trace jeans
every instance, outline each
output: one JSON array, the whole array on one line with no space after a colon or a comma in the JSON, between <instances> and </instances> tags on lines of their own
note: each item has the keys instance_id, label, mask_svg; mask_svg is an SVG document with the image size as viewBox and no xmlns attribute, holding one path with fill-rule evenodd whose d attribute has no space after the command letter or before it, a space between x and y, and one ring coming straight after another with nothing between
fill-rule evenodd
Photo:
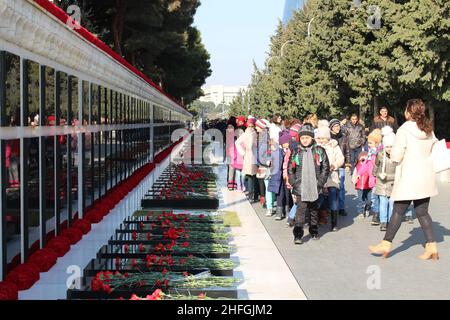
<instances>
[{"instance_id":1,"label":"jeans","mask_svg":"<svg viewBox=\"0 0 450 320\"><path fill-rule=\"evenodd\" d=\"M278 207L282 207L289 206L290 204L291 199L292 199L290 191L287 187L285 181L283 180L280 188L280 192L277 196L277 205ZM288 213L287 211L286 214Z\"/></svg>"},{"instance_id":2,"label":"jeans","mask_svg":"<svg viewBox=\"0 0 450 320\"><path fill-rule=\"evenodd\" d=\"M404 215L407 217L411 217L412 219L414 211L414 206L412 205L410 205L407 210L406 214Z\"/></svg>"},{"instance_id":3,"label":"jeans","mask_svg":"<svg viewBox=\"0 0 450 320\"><path fill-rule=\"evenodd\" d=\"M419 222L421 226L425 236L426 242L429 243L435 242L434 239L433 229L431 216L429 215L428 210L430 202L430 197L425 199L415 200L413 202L415 211ZM402 219L403 216L410 205L412 201L398 201L394 203L393 214L390 221L384 240L387 241L392 242L401 225Z\"/></svg>"},{"instance_id":4,"label":"jeans","mask_svg":"<svg viewBox=\"0 0 450 320\"><path fill-rule=\"evenodd\" d=\"M346 194L345 187L345 177L346 175L345 168L340 168L339 171L340 184L339 195L339 210L345 210L345 192Z\"/></svg>"},{"instance_id":5,"label":"jeans","mask_svg":"<svg viewBox=\"0 0 450 320\"><path fill-rule=\"evenodd\" d=\"M358 194L358 198L359 197L361 201L359 205L360 209L360 211L365 211L366 208L370 208L371 206L371 194L372 190L371 189L368 189L364 190L357 190Z\"/></svg>"},{"instance_id":6,"label":"jeans","mask_svg":"<svg viewBox=\"0 0 450 320\"><path fill-rule=\"evenodd\" d=\"M338 189L334 187L330 187L329 189L328 187L328 199L329 209L332 211L338 211L339 198L338 197L339 190Z\"/></svg>"},{"instance_id":7,"label":"jeans","mask_svg":"<svg viewBox=\"0 0 450 320\"><path fill-rule=\"evenodd\" d=\"M376 195L373 191L371 197L371 199L372 204L371 208L374 213L380 213L380 196Z\"/></svg>"},{"instance_id":8,"label":"jeans","mask_svg":"<svg viewBox=\"0 0 450 320\"><path fill-rule=\"evenodd\" d=\"M380 202L379 208L380 210L380 222L383 223L387 223L389 222L392 215L394 203L391 199L385 196L379 196Z\"/></svg>"},{"instance_id":9,"label":"jeans","mask_svg":"<svg viewBox=\"0 0 450 320\"><path fill-rule=\"evenodd\" d=\"M235 182L235 171L236 171L234 167L232 165L228 165L228 183L230 183L234 184Z\"/></svg>"},{"instance_id":10,"label":"jeans","mask_svg":"<svg viewBox=\"0 0 450 320\"><path fill-rule=\"evenodd\" d=\"M273 209L273 208L275 197L273 192L269 192L268 189L269 179L264 179L265 189L266 190L265 195L266 205L267 209Z\"/></svg>"},{"instance_id":11,"label":"jeans","mask_svg":"<svg viewBox=\"0 0 450 320\"><path fill-rule=\"evenodd\" d=\"M235 172L236 176L236 180L239 188L243 191L245 191L245 186L243 182L243 177L242 170L236 169Z\"/></svg>"},{"instance_id":12,"label":"jeans","mask_svg":"<svg viewBox=\"0 0 450 320\"><path fill-rule=\"evenodd\" d=\"M253 197L255 196L255 186L256 176L254 175L246 175L245 177L244 184L249 194Z\"/></svg>"},{"instance_id":13,"label":"jeans","mask_svg":"<svg viewBox=\"0 0 450 320\"><path fill-rule=\"evenodd\" d=\"M319 195L318 203L319 207L319 210L328 210L329 208L329 196L322 193L320 194Z\"/></svg>"},{"instance_id":14,"label":"jeans","mask_svg":"<svg viewBox=\"0 0 450 320\"><path fill-rule=\"evenodd\" d=\"M350 150L351 161L352 169L352 173L356 167L357 162L358 158L359 155L362 149L360 146L359 148L353 149Z\"/></svg>"}]
</instances>

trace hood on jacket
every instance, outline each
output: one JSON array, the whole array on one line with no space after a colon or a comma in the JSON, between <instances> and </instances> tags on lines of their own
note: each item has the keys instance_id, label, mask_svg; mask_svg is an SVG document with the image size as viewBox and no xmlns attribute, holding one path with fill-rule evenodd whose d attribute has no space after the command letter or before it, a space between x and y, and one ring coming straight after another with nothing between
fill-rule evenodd
<instances>
[{"instance_id":1,"label":"hood on jacket","mask_svg":"<svg viewBox=\"0 0 450 320\"><path fill-rule=\"evenodd\" d=\"M328 144L321 146L326 149L329 148L334 148L338 146L339 145L337 140L333 139L332 139L327 143Z\"/></svg>"},{"instance_id":2,"label":"hood on jacket","mask_svg":"<svg viewBox=\"0 0 450 320\"><path fill-rule=\"evenodd\" d=\"M415 137L420 140L425 140L429 138L430 136L428 135L423 131L419 129L416 122L412 121L406 121L401 127L401 129L404 129Z\"/></svg>"}]
</instances>

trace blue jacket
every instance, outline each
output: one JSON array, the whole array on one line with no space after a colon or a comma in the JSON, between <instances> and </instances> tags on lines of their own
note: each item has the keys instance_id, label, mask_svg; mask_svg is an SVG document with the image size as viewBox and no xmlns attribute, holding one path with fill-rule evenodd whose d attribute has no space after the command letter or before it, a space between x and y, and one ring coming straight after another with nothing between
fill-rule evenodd
<instances>
[{"instance_id":1,"label":"blue jacket","mask_svg":"<svg viewBox=\"0 0 450 320\"><path fill-rule=\"evenodd\" d=\"M271 175L268 186L268 190L269 192L273 192L277 194L279 194L283 183L284 183L282 176L283 176L283 162L285 154L282 148L279 148L279 152L273 152L272 154L272 158Z\"/></svg>"}]
</instances>

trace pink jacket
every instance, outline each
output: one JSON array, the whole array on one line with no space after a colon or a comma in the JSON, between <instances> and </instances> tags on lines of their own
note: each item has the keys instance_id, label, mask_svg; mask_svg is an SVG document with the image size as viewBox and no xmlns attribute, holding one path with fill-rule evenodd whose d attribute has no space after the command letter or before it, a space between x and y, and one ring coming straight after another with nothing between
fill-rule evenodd
<instances>
[{"instance_id":1,"label":"pink jacket","mask_svg":"<svg viewBox=\"0 0 450 320\"><path fill-rule=\"evenodd\" d=\"M355 184L355 188L358 190L364 190L373 189L376 185L376 177L372 175L373 168L375 164L375 158L377 158L373 156L371 160L367 160L363 163L359 161L355 169L353 176ZM356 177L359 176L359 179Z\"/></svg>"}]
</instances>

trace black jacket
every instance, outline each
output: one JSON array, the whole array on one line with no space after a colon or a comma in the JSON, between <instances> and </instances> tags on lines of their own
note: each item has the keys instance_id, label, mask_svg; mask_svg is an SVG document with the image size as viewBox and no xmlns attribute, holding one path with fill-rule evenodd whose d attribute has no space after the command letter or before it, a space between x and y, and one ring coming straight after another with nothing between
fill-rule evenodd
<instances>
[{"instance_id":1,"label":"black jacket","mask_svg":"<svg viewBox=\"0 0 450 320\"><path fill-rule=\"evenodd\" d=\"M298 147L297 150L293 150L291 156L290 160L288 164L288 176L290 185L293 187L292 192L294 195L301 196L301 185L302 167L301 160L305 151ZM326 152L322 147L313 144L313 156L315 160L316 158L315 164L317 184L318 189L319 193L320 193L327 181L330 173L330 167L328 158ZM295 161L296 156L300 159L300 163L298 166Z\"/></svg>"},{"instance_id":2,"label":"black jacket","mask_svg":"<svg viewBox=\"0 0 450 320\"><path fill-rule=\"evenodd\" d=\"M349 140L347 136L343 130L341 130L341 132L337 135L332 132L331 133L331 138L337 141L340 147L345 159L345 164L341 167L345 167L345 165L350 165L351 163L351 158Z\"/></svg>"},{"instance_id":3,"label":"black jacket","mask_svg":"<svg viewBox=\"0 0 450 320\"><path fill-rule=\"evenodd\" d=\"M346 134L348 138L349 142L349 145L351 150L360 148L361 147L365 144L366 140L364 128L361 124L357 123L359 124L353 125L350 121L345 127Z\"/></svg>"}]
</instances>

